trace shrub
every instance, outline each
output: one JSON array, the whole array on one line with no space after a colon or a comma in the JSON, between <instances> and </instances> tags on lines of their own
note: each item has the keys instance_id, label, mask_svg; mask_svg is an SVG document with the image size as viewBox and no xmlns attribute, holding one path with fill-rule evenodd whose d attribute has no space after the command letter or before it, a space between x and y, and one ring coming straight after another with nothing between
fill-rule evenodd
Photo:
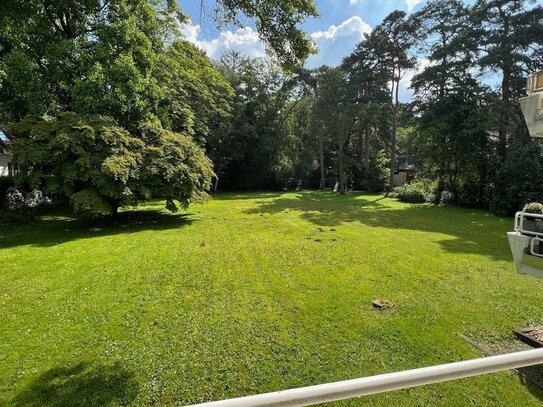
<instances>
[{"instance_id":1,"label":"shrub","mask_svg":"<svg viewBox=\"0 0 543 407\"><path fill-rule=\"evenodd\" d=\"M451 191L445 190L443 191L442 191L440 195L439 204L441 206L445 206L454 203L454 195Z\"/></svg>"},{"instance_id":2,"label":"shrub","mask_svg":"<svg viewBox=\"0 0 543 407\"><path fill-rule=\"evenodd\" d=\"M7 192L6 197L7 205L7 209L14 211L25 211L30 212L40 206L51 202L50 199L46 198L41 191L35 189L29 192L25 192L14 188L10 188Z\"/></svg>"},{"instance_id":3,"label":"shrub","mask_svg":"<svg viewBox=\"0 0 543 407\"><path fill-rule=\"evenodd\" d=\"M413 182L409 184L405 184L401 186L395 188L393 193L396 195L397 199L404 202L413 203L422 203L426 202L433 203L436 198L435 191L436 186L434 181L424 179L420 179Z\"/></svg>"},{"instance_id":4,"label":"shrub","mask_svg":"<svg viewBox=\"0 0 543 407\"><path fill-rule=\"evenodd\" d=\"M2 176L4 177L0 177L0 209L5 208L7 204L6 200L8 192L9 189L14 187L15 185L15 181L13 177Z\"/></svg>"},{"instance_id":5,"label":"shrub","mask_svg":"<svg viewBox=\"0 0 543 407\"><path fill-rule=\"evenodd\" d=\"M526 213L537 214L543 214L543 204L542 204L538 202L530 202L532 203L528 203L523 207L522 212Z\"/></svg>"},{"instance_id":6,"label":"shrub","mask_svg":"<svg viewBox=\"0 0 543 407\"><path fill-rule=\"evenodd\" d=\"M406 184L395 188L394 191L397 197L400 201L412 203L421 203L425 202L425 198L424 191L418 188L412 184Z\"/></svg>"}]
</instances>

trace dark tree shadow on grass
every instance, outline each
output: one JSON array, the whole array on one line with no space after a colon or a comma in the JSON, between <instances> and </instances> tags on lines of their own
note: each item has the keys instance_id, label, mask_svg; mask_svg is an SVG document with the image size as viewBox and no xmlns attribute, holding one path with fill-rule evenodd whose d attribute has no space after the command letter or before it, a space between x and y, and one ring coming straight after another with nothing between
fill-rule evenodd
<instances>
[{"instance_id":1,"label":"dark tree shadow on grass","mask_svg":"<svg viewBox=\"0 0 543 407\"><path fill-rule=\"evenodd\" d=\"M226 201L233 200L263 199L276 198L280 197L289 192L281 192L259 191L241 192L237 191L233 192L221 192L215 192L211 194L212 198L216 200Z\"/></svg>"},{"instance_id":2,"label":"dark tree shadow on grass","mask_svg":"<svg viewBox=\"0 0 543 407\"><path fill-rule=\"evenodd\" d=\"M127 405L137 396L138 386L133 374L118 363L110 366L80 363L69 367L59 367L51 369L34 378L17 392L9 405L20 407L47 407L82 406Z\"/></svg>"},{"instance_id":3,"label":"dark tree shadow on grass","mask_svg":"<svg viewBox=\"0 0 543 407\"><path fill-rule=\"evenodd\" d=\"M319 227L339 227L343 224L357 222L370 227L393 229L404 229L449 235L437 241L443 249L449 252L485 255L494 259L507 261L511 260L506 232L512 228L512 219L499 218L485 211L455 207L437 207L424 204L406 205L401 208L392 208L382 202L385 198L381 196L355 193L340 195L329 192L314 192L305 191L294 196L260 201L257 207L247 210L247 214L265 214L272 215L292 211L300 212L300 218L310 222Z\"/></svg>"},{"instance_id":4,"label":"dark tree shadow on grass","mask_svg":"<svg viewBox=\"0 0 543 407\"><path fill-rule=\"evenodd\" d=\"M0 237L0 249L19 246L49 247L75 240L86 239L103 236L134 233L144 231L156 231L179 228L192 224L195 220L191 218L192 213L179 213L173 214L157 209L136 209L120 212L117 219L105 218L98 219L82 218L77 218L72 215L65 215L61 213L51 214L38 217L30 224L16 227Z\"/></svg>"}]
</instances>

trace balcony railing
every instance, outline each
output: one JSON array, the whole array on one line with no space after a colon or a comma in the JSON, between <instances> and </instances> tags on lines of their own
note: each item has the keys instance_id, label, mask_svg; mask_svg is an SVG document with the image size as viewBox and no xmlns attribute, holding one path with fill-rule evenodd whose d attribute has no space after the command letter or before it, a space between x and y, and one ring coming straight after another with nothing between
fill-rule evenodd
<instances>
[{"instance_id":1,"label":"balcony railing","mask_svg":"<svg viewBox=\"0 0 543 407\"><path fill-rule=\"evenodd\" d=\"M350 380L293 389L256 395L194 405L201 407L284 407L305 406L363 396L441 382L534 365L543 363L543 348L494 356L391 373Z\"/></svg>"}]
</instances>

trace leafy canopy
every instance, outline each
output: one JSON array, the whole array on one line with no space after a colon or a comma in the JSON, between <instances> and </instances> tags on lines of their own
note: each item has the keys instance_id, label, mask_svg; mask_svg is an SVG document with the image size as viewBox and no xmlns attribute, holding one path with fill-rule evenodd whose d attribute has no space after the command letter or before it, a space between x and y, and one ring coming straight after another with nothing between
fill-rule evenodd
<instances>
[{"instance_id":1,"label":"leafy canopy","mask_svg":"<svg viewBox=\"0 0 543 407\"><path fill-rule=\"evenodd\" d=\"M142 125L137 134L132 134L115 124L111 119L100 116L86 116L73 113L61 113L56 119L38 119L28 118L10 126L9 130L16 136L13 147L22 175L32 187L40 187L50 194L67 196L76 211L97 214L115 213L119 206L132 205L156 197L166 198L170 209L176 210L174 199L186 207L191 200L205 198L205 190L209 188L213 173L211 164L201 148L189 137L163 129L158 123Z\"/></svg>"}]
</instances>

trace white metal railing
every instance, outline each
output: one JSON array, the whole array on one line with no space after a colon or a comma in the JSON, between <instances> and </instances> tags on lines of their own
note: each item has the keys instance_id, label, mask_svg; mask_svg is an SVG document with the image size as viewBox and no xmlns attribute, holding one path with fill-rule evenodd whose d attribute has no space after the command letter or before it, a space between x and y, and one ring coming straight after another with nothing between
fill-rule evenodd
<instances>
[{"instance_id":1,"label":"white metal railing","mask_svg":"<svg viewBox=\"0 0 543 407\"><path fill-rule=\"evenodd\" d=\"M536 219L543 221L543 214L534 214L521 212L517 212L515 215L514 230L519 233L527 235L534 236L543 237L543 232L528 230L524 228L527 216L529 220Z\"/></svg>"},{"instance_id":2,"label":"white metal railing","mask_svg":"<svg viewBox=\"0 0 543 407\"><path fill-rule=\"evenodd\" d=\"M541 244L543 244L543 239L542 239L539 237L533 237L530 241L529 247L529 251L531 255L538 257L542 257L543 259L543 254L539 253L539 251L536 252L535 248L535 244L538 243L539 246L537 247L541 247Z\"/></svg>"},{"instance_id":3,"label":"white metal railing","mask_svg":"<svg viewBox=\"0 0 543 407\"><path fill-rule=\"evenodd\" d=\"M424 385L485 374L543 363L543 348L537 349L464 361L385 374L350 380L262 394L194 405L201 407L283 407L304 406L362 396Z\"/></svg>"}]
</instances>

